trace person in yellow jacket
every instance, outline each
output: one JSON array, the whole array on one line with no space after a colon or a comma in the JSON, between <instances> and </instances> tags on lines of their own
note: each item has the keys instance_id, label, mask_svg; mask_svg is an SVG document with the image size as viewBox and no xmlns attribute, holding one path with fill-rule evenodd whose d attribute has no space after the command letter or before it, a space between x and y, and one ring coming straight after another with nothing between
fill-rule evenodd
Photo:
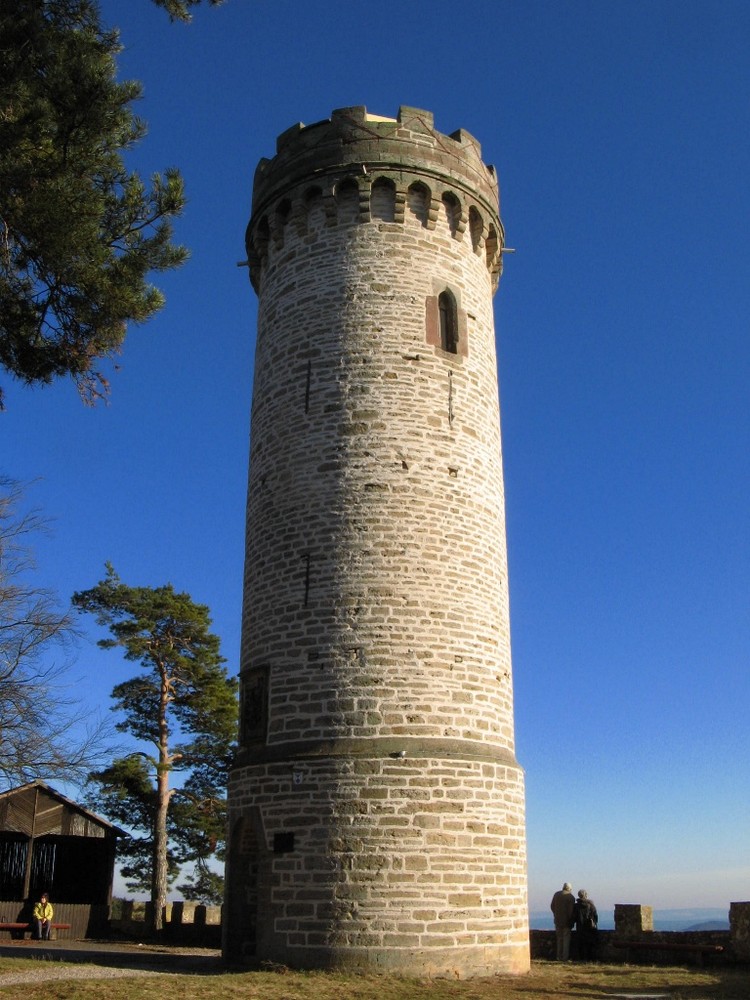
<instances>
[{"instance_id":1,"label":"person in yellow jacket","mask_svg":"<svg viewBox=\"0 0 750 1000\"><path fill-rule=\"evenodd\" d=\"M35 928L35 938L39 940L49 940L51 930L53 915L53 908L49 901L47 893L43 892L40 897L40 899L35 905L33 911L33 916Z\"/></svg>"}]
</instances>

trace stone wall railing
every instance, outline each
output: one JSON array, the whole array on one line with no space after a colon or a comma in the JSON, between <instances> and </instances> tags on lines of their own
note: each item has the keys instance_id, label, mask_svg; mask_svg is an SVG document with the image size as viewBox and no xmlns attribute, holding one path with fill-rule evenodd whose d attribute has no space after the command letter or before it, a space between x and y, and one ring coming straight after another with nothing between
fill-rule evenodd
<instances>
[{"instance_id":1,"label":"stone wall railing","mask_svg":"<svg viewBox=\"0 0 750 1000\"><path fill-rule=\"evenodd\" d=\"M652 907L619 903L615 907L615 931L599 931L598 937L597 960L604 962L663 965L698 964L719 965L750 962L750 902L731 902L729 912L730 929L722 931L654 931ZM175 943L217 948L221 946L222 908L181 901L167 904L164 914L164 936ZM110 920L111 932L134 938L146 938L151 903L123 900L119 918ZM551 930L530 930L531 959L555 959L555 932ZM572 937L571 958L576 959L576 932Z\"/></svg>"},{"instance_id":2,"label":"stone wall railing","mask_svg":"<svg viewBox=\"0 0 750 1000\"><path fill-rule=\"evenodd\" d=\"M163 934L166 938L177 943L208 947L221 947L221 930L222 906L210 906L184 901L177 901L166 905L163 916L164 928ZM122 900L120 917L110 920L110 928L113 933L136 938L142 938L148 936L147 928L150 924L151 903L142 901Z\"/></svg>"},{"instance_id":3,"label":"stone wall railing","mask_svg":"<svg viewBox=\"0 0 750 1000\"><path fill-rule=\"evenodd\" d=\"M654 931L652 907L630 904L616 904L614 913L615 931L602 930L598 932L596 959L603 962L662 965L722 965L750 962L750 902L731 902L729 912L730 930L682 931ZM551 930L530 930L531 959L554 959L556 951L555 932ZM572 932L571 959L575 961L577 954L576 932Z\"/></svg>"}]
</instances>

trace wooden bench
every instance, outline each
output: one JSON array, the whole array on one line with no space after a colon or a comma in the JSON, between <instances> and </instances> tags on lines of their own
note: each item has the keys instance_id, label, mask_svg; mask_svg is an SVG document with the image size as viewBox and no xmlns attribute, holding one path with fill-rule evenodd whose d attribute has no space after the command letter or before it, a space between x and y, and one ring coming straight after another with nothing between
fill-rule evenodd
<instances>
[{"instance_id":1,"label":"wooden bench","mask_svg":"<svg viewBox=\"0 0 750 1000\"><path fill-rule=\"evenodd\" d=\"M35 930L31 922L0 922L0 930L10 931L23 937L25 933L31 933ZM71 923L52 922L51 929L56 931L71 930Z\"/></svg>"},{"instance_id":2,"label":"wooden bench","mask_svg":"<svg viewBox=\"0 0 750 1000\"><path fill-rule=\"evenodd\" d=\"M673 951L687 953L692 953L696 958L697 964L702 965L704 956L721 953L725 950L722 944L703 944L699 942L667 942L636 940L632 941L611 941L613 947L626 950L626 961L630 961L630 950Z\"/></svg>"}]
</instances>

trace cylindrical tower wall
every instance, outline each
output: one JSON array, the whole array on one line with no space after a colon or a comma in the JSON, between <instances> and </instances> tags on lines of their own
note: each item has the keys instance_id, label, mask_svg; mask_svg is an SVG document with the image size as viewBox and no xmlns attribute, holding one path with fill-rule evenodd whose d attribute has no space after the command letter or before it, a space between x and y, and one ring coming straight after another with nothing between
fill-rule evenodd
<instances>
[{"instance_id":1,"label":"cylindrical tower wall","mask_svg":"<svg viewBox=\"0 0 750 1000\"><path fill-rule=\"evenodd\" d=\"M315 126L290 130L279 138L278 155L257 168L247 252L259 305L252 420L243 629L241 752L231 780L227 950L231 958L270 958L297 966L342 965L467 974L528 968L523 778L515 761L502 472L492 297L503 249L496 180L471 135L436 133L429 113L403 107L397 120L370 117L363 108L350 108Z\"/></svg>"}]
</instances>

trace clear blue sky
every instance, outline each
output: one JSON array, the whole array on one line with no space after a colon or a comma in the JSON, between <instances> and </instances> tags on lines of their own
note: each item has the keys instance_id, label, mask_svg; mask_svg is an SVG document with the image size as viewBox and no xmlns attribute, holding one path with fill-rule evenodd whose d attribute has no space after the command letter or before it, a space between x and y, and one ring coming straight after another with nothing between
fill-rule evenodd
<instances>
[{"instance_id":1,"label":"clear blue sky","mask_svg":"<svg viewBox=\"0 0 750 1000\"><path fill-rule=\"evenodd\" d=\"M498 169L510 255L496 300L507 502L518 758L527 774L530 905L541 910L564 879L585 887L605 912L617 901L665 907L718 906L750 898L749 670L750 320L750 5L744 0L630 0L427 0L336 3L332 0L228 0L223 8L199 10L192 26L174 25L147 0L106 0L103 19L123 30L122 74L145 83L140 110L151 130L131 163L146 174L177 164L185 175L190 202L177 234L193 251L188 266L161 281L169 302L159 318L129 333L108 408L84 409L69 383L31 392L7 383L7 412L0 416L1 472L38 481L30 495L55 521L55 535L38 547L41 578L65 597L100 580L107 559L129 584L173 583L210 607L232 670L238 661L245 491L256 301L241 262L255 164L274 153L276 135L298 121L314 123L338 107L364 103L371 112L394 117L402 103L431 110L440 131L469 130ZM111 686L133 672L115 656L83 643L75 672L86 700L106 706Z\"/></svg>"}]
</instances>

